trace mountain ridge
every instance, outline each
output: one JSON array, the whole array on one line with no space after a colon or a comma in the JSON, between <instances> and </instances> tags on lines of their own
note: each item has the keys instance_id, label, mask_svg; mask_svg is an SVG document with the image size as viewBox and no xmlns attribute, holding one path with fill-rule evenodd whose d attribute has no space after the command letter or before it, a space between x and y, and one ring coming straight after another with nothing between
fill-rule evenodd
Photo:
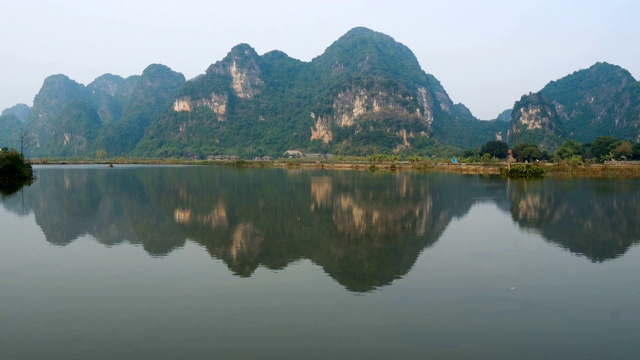
<instances>
[{"instance_id":1,"label":"mountain ridge","mask_svg":"<svg viewBox=\"0 0 640 360\"><path fill-rule=\"evenodd\" d=\"M469 149L476 148L491 140L503 140L511 143L530 142L552 150L567 138L585 141L599 134L638 140L640 86L627 70L607 63L599 63L551 82L538 92L523 96L514 106L491 121L479 121L464 104L454 102L436 77L423 70L411 50L388 35L359 26L349 31L328 46L323 53L306 62L291 57L277 49L260 55L247 43L237 44L224 57L208 66L203 73L187 81L183 75L161 64L151 64L139 75L124 77L106 73L85 86L61 74L46 78L31 108L22 106L6 112L21 116L34 139L29 156L94 156L98 150L111 156L178 157L205 158L213 155L280 156L287 150L295 149L313 153L330 153L344 155L369 155L377 153L430 155L445 152L447 148ZM75 114L84 121L71 121L68 114ZM0 133L7 132L0 121ZM16 127L12 119L5 124Z\"/></svg>"},{"instance_id":2,"label":"mountain ridge","mask_svg":"<svg viewBox=\"0 0 640 360\"><path fill-rule=\"evenodd\" d=\"M586 69L579 70L559 79L550 82L538 92L525 95L515 103L513 108L511 134L520 140L537 144L552 150L567 138L586 143L592 141L598 136L612 136L627 140L640 141L640 90L640 85L626 69L604 62L599 62Z\"/></svg>"}]
</instances>

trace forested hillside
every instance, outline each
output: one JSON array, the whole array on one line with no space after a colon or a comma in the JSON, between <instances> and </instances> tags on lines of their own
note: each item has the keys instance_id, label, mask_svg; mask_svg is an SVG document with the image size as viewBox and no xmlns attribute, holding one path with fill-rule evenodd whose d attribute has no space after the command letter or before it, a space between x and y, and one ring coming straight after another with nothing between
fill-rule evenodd
<instances>
[{"instance_id":1,"label":"forested hillside","mask_svg":"<svg viewBox=\"0 0 640 360\"><path fill-rule=\"evenodd\" d=\"M550 83L538 92L526 95L491 121L479 121L464 104L454 103L436 77L423 70L411 50L387 35L364 28L354 28L334 42L321 54L309 62L297 60L278 50L259 55L249 44L238 44L222 59L213 63L200 75L188 81L179 73L159 64L151 64L141 74L125 78L110 74L102 75L86 86L61 74L48 77L30 107L23 104L5 110L0 117L0 146L18 147L17 133L27 134L27 155L33 157L118 157L123 156L204 158L217 155L234 155L249 158L267 155L280 158L287 150L342 155L394 154L399 155L435 155L478 148L489 141L502 140L512 145L533 144L551 153L568 138L587 143L599 136L611 136L626 140L638 141L640 120L640 85L629 72L615 65L599 63Z\"/></svg>"}]
</instances>

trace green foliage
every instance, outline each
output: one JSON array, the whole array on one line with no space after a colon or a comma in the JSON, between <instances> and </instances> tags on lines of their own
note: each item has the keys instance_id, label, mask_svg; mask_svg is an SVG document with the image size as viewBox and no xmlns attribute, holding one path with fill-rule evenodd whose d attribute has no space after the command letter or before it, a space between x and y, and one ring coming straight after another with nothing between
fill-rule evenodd
<instances>
[{"instance_id":1,"label":"green foliage","mask_svg":"<svg viewBox=\"0 0 640 360\"><path fill-rule=\"evenodd\" d=\"M480 121L475 119L461 118L452 118L449 114L443 113L438 116L443 120L433 123L433 136L438 139L441 143L464 149L478 148L485 144L490 139L495 139L496 133L507 134L509 127L509 123L500 121Z\"/></svg>"},{"instance_id":2,"label":"green foliage","mask_svg":"<svg viewBox=\"0 0 640 360\"><path fill-rule=\"evenodd\" d=\"M543 160L543 154L536 145L532 144L525 143L521 143L512 148L512 153L515 159L520 162L528 161L529 162L536 160Z\"/></svg>"},{"instance_id":3,"label":"green foliage","mask_svg":"<svg viewBox=\"0 0 640 360\"><path fill-rule=\"evenodd\" d=\"M614 155L619 159L631 159L633 156L633 145L628 141L620 141L613 151Z\"/></svg>"},{"instance_id":4,"label":"green foliage","mask_svg":"<svg viewBox=\"0 0 640 360\"><path fill-rule=\"evenodd\" d=\"M600 135L608 135L619 136L613 116L614 100L619 93L625 83L634 83L635 80L628 71L620 67L606 63L597 63L587 69L580 70L559 80L550 82L539 92L546 97L562 105L562 112L569 115L570 121L563 122L563 127L566 133L571 135L579 141L586 142Z\"/></svg>"},{"instance_id":5,"label":"green foliage","mask_svg":"<svg viewBox=\"0 0 640 360\"><path fill-rule=\"evenodd\" d=\"M101 122L99 116L90 104L82 100L75 100L66 105L60 114L53 122L52 130L48 142L42 145L42 151L55 157L72 157L87 156L94 153L93 147L101 126Z\"/></svg>"},{"instance_id":6,"label":"green foliage","mask_svg":"<svg viewBox=\"0 0 640 360\"><path fill-rule=\"evenodd\" d=\"M30 163L15 149L12 149L8 151L0 151L0 191L5 195L11 193L13 189L18 188L25 184L30 184L34 179L32 168Z\"/></svg>"},{"instance_id":7,"label":"green foliage","mask_svg":"<svg viewBox=\"0 0 640 360\"><path fill-rule=\"evenodd\" d=\"M620 143L620 140L614 137L608 136L598 136L588 147L588 152L587 150L588 157L597 159L601 162L611 159L616 148Z\"/></svg>"},{"instance_id":8,"label":"green foliage","mask_svg":"<svg viewBox=\"0 0 640 360\"><path fill-rule=\"evenodd\" d=\"M184 76L163 65L153 64L145 69L137 85L133 90L127 106L121 119L103 132L97 142L97 148L103 148L110 154L117 156L129 154L138 144L143 137L145 132L151 123L170 107L173 100L185 83Z\"/></svg>"},{"instance_id":9,"label":"green foliage","mask_svg":"<svg viewBox=\"0 0 640 360\"><path fill-rule=\"evenodd\" d=\"M588 142L599 136L610 136L628 140L637 140L637 130L640 125L640 84L632 77L630 73L621 67L605 63L597 63L587 69L577 71L559 80L550 82L538 93L525 96L515 104L513 110L515 123L514 142L527 142L541 144L547 149L554 150L559 143L569 135L577 141ZM542 129L526 129L519 120L521 109L541 121ZM597 151L599 160L610 154ZM573 155L565 154L562 156L569 157Z\"/></svg>"},{"instance_id":10,"label":"green foliage","mask_svg":"<svg viewBox=\"0 0 640 360\"><path fill-rule=\"evenodd\" d=\"M516 164L507 168L501 169L501 175L505 177L512 178L543 178L546 174L546 169L540 166L531 164Z\"/></svg>"},{"instance_id":11,"label":"green foliage","mask_svg":"<svg viewBox=\"0 0 640 360\"><path fill-rule=\"evenodd\" d=\"M507 153L508 149L508 145L505 142L497 140L493 140L488 142L480 149L480 153L484 154L488 153L491 157L502 158L506 158Z\"/></svg>"},{"instance_id":12,"label":"green foliage","mask_svg":"<svg viewBox=\"0 0 640 360\"><path fill-rule=\"evenodd\" d=\"M366 161L371 162L385 163L390 162L396 162L400 160L399 156L394 155L382 154L374 154L376 155L371 155L366 158Z\"/></svg>"},{"instance_id":13,"label":"green foliage","mask_svg":"<svg viewBox=\"0 0 640 360\"><path fill-rule=\"evenodd\" d=\"M632 148L633 152L633 160L640 160L640 143L635 143Z\"/></svg>"},{"instance_id":14,"label":"green foliage","mask_svg":"<svg viewBox=\"0 0 640 360\"><path fill-rule=\"evenodd\" d=\"M578 155L573 155L573 156L566 158L564 158L561 162L562 164L571 166L572 167L580 166L584 165L584 162L582 156Z\"/></svg>"},{"instance_id":15,"label":"green foliage","mask_svg":"<svg viewBox=\"0 0 640 360\"><path fill-rule=\"evenodd\" d=\"M324 79L336 77L340 80L344 78L367 77L390 77L404 86L409 87L417 81L426 81L426 77L413 53L405 46L395 41L387 35L364 28L353 28L330 46L321 56L314 60L314 65L318 67Z\"/></svg>"},{"instance_id":16,"label":"green foliage","mask_svg":"<svg viewBox=\"0 0 640 360\"><path fill-rule=\"evenodd\" d=\"M31 112L31 108L25 104L18 104L10 108L3 110L0 116L10 115L14 115L17 119L18 118L20 122L24 123L25 122L29 119Z\"/></svg>"},{"instance_id":17,"label":"green foliage","mask_svg":"<svg viewBox=\"0 0 640 360\"><path fill-rule=\"evenodd\" d=\"M555 154L556 158L561 160L565 159L569 159L575 156L582 156L584 152L582 144L574 140L568 139L556 150Z\"/></svg>"}]
</instances>

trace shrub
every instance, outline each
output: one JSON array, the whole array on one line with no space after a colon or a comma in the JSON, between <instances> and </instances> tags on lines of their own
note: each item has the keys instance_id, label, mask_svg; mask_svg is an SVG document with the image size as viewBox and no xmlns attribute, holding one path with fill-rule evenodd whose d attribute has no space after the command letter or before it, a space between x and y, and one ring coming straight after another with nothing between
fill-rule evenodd
<instances>
[{"instance_id":1,"label":"shrub","mask_svg":"<svg viewBox=\"0 0 640 360\"><path fill-rule=\"evenodd\" d=\"M502 176L510 178L543 178L546 174L546 169L540 166L531 164L516 164L509 168L505 168L501 170Z\"/></svg>"},{"instance_id":2,"label":"shrub","mask_svg":"<svg viewBox=\"0 0 640 360\"><path fill-rule=\"evenodd\" d=\"M31 164L16 150L12 149L13 150L0 152L0 183L5 184L27 184L34 180Z\"/></svg>"}]
</instances>

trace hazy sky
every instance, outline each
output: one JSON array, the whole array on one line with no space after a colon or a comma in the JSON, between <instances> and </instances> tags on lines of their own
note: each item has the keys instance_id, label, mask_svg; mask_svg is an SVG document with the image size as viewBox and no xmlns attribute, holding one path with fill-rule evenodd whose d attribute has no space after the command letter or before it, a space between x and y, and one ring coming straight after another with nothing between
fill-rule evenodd
<instances>
[{"instance_id":1,"label":"hazy sky","mask_svg":"<svg viewBox=\"0 0 640 360\"><path fill-rule=\"evenodd\" d=\"M151 63L162 63L190 79L204 72L208 65L222 59L235 44L248 43L260 54L278 49L297 59L310 61L351 28L361 25L386 34L410 48L416 55L423 69L440 80L454 102L462 102L480 119L490 119L509 107L525 93L538 91L548 82L601 61L623 66L636 78L640 77L640 1L635 0L453 1L411 1L399 0L377 1L265 1L229 0L223 1L79 0L69 1L0 0L0 110L22 102L31 105L46 76L62 73L85 85L106 72L126 77L140 73Z\"/></svg>"}]
</instances>

